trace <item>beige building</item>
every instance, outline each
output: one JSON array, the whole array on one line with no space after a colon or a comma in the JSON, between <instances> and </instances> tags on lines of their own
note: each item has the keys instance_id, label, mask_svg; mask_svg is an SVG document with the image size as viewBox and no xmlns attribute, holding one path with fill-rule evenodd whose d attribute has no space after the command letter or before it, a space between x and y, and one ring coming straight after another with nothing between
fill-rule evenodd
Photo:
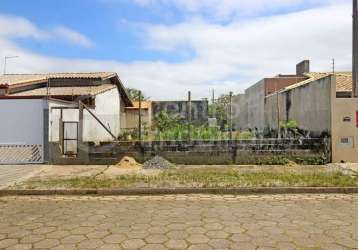
<instances>
[{"instance_id":1,"label":"beige building","mask_svg":"<svg viewBox=\"0 0 358 250\"><path fill-rule=\"evenodd\" d=\"M131 107L126 107L126 124L124 128L127 129L134 129L138 128L139 124L139 102L133 102L133 106ZM141 114L142 124L147 127L150 128L152 125L152 102L150 101L144 101L142 102L141 103Z\"/></svg>"}]
</instances>

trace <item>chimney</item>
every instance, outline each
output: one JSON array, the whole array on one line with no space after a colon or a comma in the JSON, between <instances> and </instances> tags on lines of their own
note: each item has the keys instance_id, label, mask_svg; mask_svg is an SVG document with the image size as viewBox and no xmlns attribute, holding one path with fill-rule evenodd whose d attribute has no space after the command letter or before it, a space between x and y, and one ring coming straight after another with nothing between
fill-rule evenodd
<instances>
[{"instance_id":1,"label":"chimney","mask_svg":"<svg viewBox=\"0 0 358 250\"><path fill-rule=\"evenodd\" d=\"M353 93L352 97L358 97L358 31L357 33L358 25L358 0L353 0L353 51L352 55L353 59L352 66L352 85L353 83L352 89Z\"/></svg>"},{"instance_id":2,"label":"chimney","mask_svg":"<svg viewBox=\"0 0 358 250\"><path fill-rule=\"evenodd\" d=\"M305 73L309 73L310 71L310 62L309 60L305 60L301 62L296 65L296 74L297 76L301 76Z\"/></svg>"}]
</instances>

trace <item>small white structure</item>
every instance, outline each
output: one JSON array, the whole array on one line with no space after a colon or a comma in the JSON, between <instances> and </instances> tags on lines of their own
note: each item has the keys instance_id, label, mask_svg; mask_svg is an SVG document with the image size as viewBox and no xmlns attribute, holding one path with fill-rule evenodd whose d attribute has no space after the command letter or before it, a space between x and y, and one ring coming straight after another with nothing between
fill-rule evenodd
<instances>
[{"instance_id":1,"label":"small white structure","mask_svg":"<svg viewBox=\"0 0 358 250\"><path fill-rule=\"evenodd\" d=\"M96 143L112 141L120 135L121 128L125 126L125 108L133 105L116 73L103 73L71 73L6 75L0 76L0 114L3 121L0 125L0 144L7 145L6 152L8 152L9 145L14 145L18 148L23 148L27 145L37 145L41 154L40 160L34 162L31 157L12 159L1 159L1 146L0 149L0 164L11 163L24 163L43 162L47 160L48 142L61 144L61 150L64 155L77 155L78 142L92 142Z\"/></svg>"}]
</instances>

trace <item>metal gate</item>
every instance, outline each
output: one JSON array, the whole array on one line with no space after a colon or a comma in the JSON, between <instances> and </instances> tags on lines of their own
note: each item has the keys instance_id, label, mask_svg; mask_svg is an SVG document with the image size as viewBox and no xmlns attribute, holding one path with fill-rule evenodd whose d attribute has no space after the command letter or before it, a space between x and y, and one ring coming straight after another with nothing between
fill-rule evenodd
<instances>
[{"instance_id":1,"label":"metal gate","mask_svg":"<svg viewBox=\"0 0 358 250\"><path fill-rule=\"evenodd\" d=\"M44 159L43 158L43 149L42 145L36 145L16 144L0 144L0 165L3 164L39 164L43 163Z\"/></svg>"},{"instance_id":2,"label":"metal gate","mask_svg":"<svg viewBox=\"0 0 358 250\"><path fill-rule=\"evenodd\" d=\"M73 156L77 155L78 151L78 122L70 121L72 122L66 121L63 124L62 129L63 127L63 132L62 151L63 155L72 156Z\"/></svg>"}]
</instances>

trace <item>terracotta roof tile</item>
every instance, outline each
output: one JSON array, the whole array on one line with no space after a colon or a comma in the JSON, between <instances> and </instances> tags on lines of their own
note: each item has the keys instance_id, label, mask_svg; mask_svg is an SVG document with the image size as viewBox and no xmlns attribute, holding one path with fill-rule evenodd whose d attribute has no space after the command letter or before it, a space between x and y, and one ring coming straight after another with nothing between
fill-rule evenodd
<instances>
[{"instance_id":1,"label":"terracotta roof tile","mask_svg":"<svg viewBox=\"0 0 358 250\"><path fill-rule=\"evenodd\" d=\"M151 101L142 101L141 106L142 109L149 109L149 108L151 105ZM133 103L133 107L127 107L126 109L134 110L139 109L139 102L135 101Z\"/></svg>"},{"instance_id":2,"label":"terracotta roof tile","mask_svg":"<svg viewBox=\"0 0 358 250\"><path fill-rule=\"evenodd\" d=\"M350 73L348 74L336 74L336 91L339 92L348 92L352 91L352 74Z\"/></svg>"},{"instance_id":3,"label":"terracotta roof tile","mask_svg":"<svg viewBox=\"0 0 358 250\"><path fill-rule=\"evenodd\" d=\"M103 79L113 77L117 74L110 72L91 72L89 73L57 73L35 74L12 74L0 75L0 84L7 84L11 85L34 82L45 81L50 78L53 79L79 78L82 79L94 79L99 78Z\"/></svg>"},{"instance_id":4,"label":"terracotta roof tile","mask_svg":"<svg viewBox=\"0 0 358 250\"><path fill-rule=\"evenodd\" d=\"M299 82L299 83L289 86L282 90L282 92L290 90L307 84L321 79L331 75L334 74L336 77L336 91L339 92L343 92L352 91L352 74L349 72L326 73L324 73L316 72L313 72L309 73L305 73L305 74L308 78L307 80Z\"/></svg>"},{"instance_id":5,"label":"terracotta roof tile","mask_svg":"<svg viewBox=\"0 0 358 250\"><path fill-rule=\"evenodd\" d=\"M84 96L89 95L93 96L105 92L114 88L116 88L116 86L111 84L102 84L104 85L94 86L72 87L53 87L49 88L49 95L52 96ZM9 96L47 96L47 88L45 87L43 88L39 88L35 89L12 94Z\"/></svg>"}]
</instances>

